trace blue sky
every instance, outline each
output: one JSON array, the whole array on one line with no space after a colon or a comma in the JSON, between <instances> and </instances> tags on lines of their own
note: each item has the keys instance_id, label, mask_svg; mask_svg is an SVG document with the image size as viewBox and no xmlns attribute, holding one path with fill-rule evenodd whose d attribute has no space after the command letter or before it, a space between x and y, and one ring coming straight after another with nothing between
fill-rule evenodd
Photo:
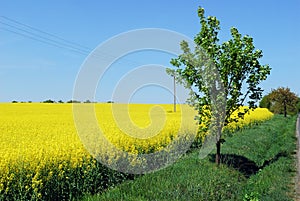
<instances>
[{"instance_id":1,"label":"blue sky","mask_svg":"<svg viewBox=\"0 0 300 201\"><path fill-rule=\"evenodd\" d=\"M299 62L300 50L300 42L299 38L300 32L299 20L300 0L281 1L263 0L242 1L234 0L221 1L213 0L197 1L169 0L161 1L157 0L149 1L115 1L22 1L0 1L0 102L23 101L41 101L49 99L66 101L72 99L73 89L76 77L89 52L105 41L121 33L136 29L151 28L159 28L172 30L192 38L200 31L200 24L197 15L198 6L204 7L207 15L214 15L221 21L220 41L229 40L230 27L234 26L243 34L247 34L253 37L256 48L263 50L264 56L261 60L261 64L269 64L272 68L271 76L262 84L266 94L272 89L280 86L289 87L300 96L300 66ZM110 101L113 88L121 77L137 65L157 64L169 66L169 59L174 56L165 53L152 51L146 51L128 55L125 59L121 59L116 62L107 77L100 82L95 97L97 101ZM133 95L133 102L172 102L172 94L158 88L146 87ZM47 39L48 43L57 39L48 34L52 34L65 40L60 43L68 41L79 44L76 48L85 52L78 53L69 49L55 46L38 41L37 35L30 38L20 35L20 33L28 35L28 32L38 34ZM44 32L37 32L22 24L38 29ZM105 52L103 54L109 56L113 52Z\"/></svg>"}]
</instances>

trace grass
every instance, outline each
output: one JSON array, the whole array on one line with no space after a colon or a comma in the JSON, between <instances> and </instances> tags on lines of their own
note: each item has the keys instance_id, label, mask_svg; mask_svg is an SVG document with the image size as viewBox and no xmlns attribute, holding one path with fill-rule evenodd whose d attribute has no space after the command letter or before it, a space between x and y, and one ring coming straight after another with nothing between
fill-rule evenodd
<instances>
[{"instance_id":1,"label":"grass","mask_svg":"<svg viewBox=\"0 0 300 201\"><path fill-rule=\"evenodd\" d=\"M287 200L292 200L293 196L293 188L292 181L296 171L295 166L295 159L293 154L296 147L295 128L296 117L285 118L281 116L275 116L274 118L259 125L236 132L232 137L228 137L222 147L222 163L218 168L214 163L214 153L213 153L201 161L198 157L199 152L195 150L183 157L173 165L159 171L153 173L138 177L134 180L125 182L98 195L87 195L81 199L87 201L105 200L109 201L122 200L138 201L149 200L244 200L278 200L282 201Z\"/></svg>"}]
</instances>

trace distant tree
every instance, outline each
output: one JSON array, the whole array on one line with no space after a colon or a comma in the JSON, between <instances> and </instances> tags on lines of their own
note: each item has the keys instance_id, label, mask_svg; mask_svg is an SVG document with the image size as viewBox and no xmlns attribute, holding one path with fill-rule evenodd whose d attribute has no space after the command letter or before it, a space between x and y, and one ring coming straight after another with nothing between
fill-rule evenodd
<instances>
[{"instance_id":1,"label":"distant tree","mask_svg":"<svg viewBox=\"0 0 300 201\"><path fill-rule=\"evenodd\" d=\"M297 106L299 99L295 93L293 92L291 92L290 88L286 87L287 88L281 87L277 88L279 89L273 89L271 93L269 95L271 102L271 111L275 112L273 113L278 113L282 114L286 117L288 113L293 114L297 113L298 111Z\"/></svg>"},{"instance_id":2,"label":"distant tree","mask_svg":"<svg viewBox=\"0 0 300 201\"><path fill-rule=\"evenodd\" d=\"M108 103L114 103L114 101L110 101L112 100L108 101L106 102Z\"/></svg>"},{"instance_id":3,"label":"distant tree","mask_svg":"<svg viewBox=\"0 0 300 201\"><path fill-rule=\"evenodd\" d=\"M67 101L67 103L81 103L81 101L74 100L71 100Z\"/></svg>"},{"instance_id":4,"label":"distant tree","mask_svg":"<svg viewBox=\"0 0 300 201\"><path fill-rule=\"evenodd\" d=\"M13 100L12 103L18 103L18 101Z\"/></svg>"},{"instance_id":5,"label":"distant tree","mask_svg":"<svg viewBox=\"0 0 300 201\"><path fill-rule=\"evenodd\" d=\"M58 103L65 103L61 100L59 100Z\"/></svg>"},{"instance_id":6,"label":"distant tree","mask_svg":"<svg viewBox=\"0 0 300 201\"><path fill-rule=\"evenodd\" d=\"M85 100L87 101L84 101L84 103L93 103L89 100Z\"/></svg>"},{"instance_id":7,"label":"distant tree","mask_svg":"<svg viewBox=\"0 0 300 201\"><path fill-rule=\"evenodd\" d=\"M221 140L222 128L232 121L237 121L239 118L232 118L232 113L236 111L248 100L248 104L251 108L255 108L255 102L261 98L263 90L259 86L261 81L265 80L270 73L271 68L267 65L261 65L259 60L263 55L261 50L255 50L252 38L248 35L242 36L236 28L231 28L231 39L219 45L218 32L220 30L219 21L216 17L210 16L206 18L204 15L204 9L199 6L198 15L200 19L201 29L194 39L195 44L195 48L194 52L191 51L187 42L182 40L181 44L182 54L171 60L171 64L179 69L175 70L193 91L190 102L198 111L198 117L199 123L205 123L212 126L212 119L208 123L206 119L211 119L214 108L218 110L224 107L224 118L216 116L217 119L213 119L213 125L218 128L214 131L216 138L216 163L220 164L220 154L222 139ZM209 74L210 69L204 68L213 64L220 75L220 80L212 74L204 77L205 74ZM219 92L220 82L222 83L225 92ZM239 117L243 117L247 111L239 112ZM223 100L226 106L218 105L221 101L218 100ZM213 91L217 92L213 100L211 96ZM208 81L210 86L207 85ZM218 115L223 116L223 114Z\"/></svg>"},{"instance_id":8,"label":"distant tree","mask_svg":"<svg viewBox=\"0 0 300 201\"><path fill-rule=\"evenodd\" d=\"M54 103L56 102L50 99L47 100L43 101L43 103Z\"/></svg>"},{"instance_id":9,"label":"distant tree","mask_svg":"<svg viewBox=\"0 0 300 201\"><path fill-rule=\"evenodd\" d=\"M32 103L32 101L28 101L28 103Z\"/></svg>"},{"instance_id":10,"label":"distant tree","mask_svg":"<svg viewBox=\"0 0 300 201\"><path fill-rule=\"evenodd\" d=\"M259 105L260 108L266 108L270 110L271 106L270 94L269 96L269 94L264 96L263 97L260 102Z\"/></svg>"},{"instance_id":11,"label":"distant tree","mask_svg":"<svg viewBox=\"0 0 300 201\"><path fill-rule=\"evenodd\" d=\"M300 113L300 98L298 96L297 107L297 112Z\"/></svg>"}]
</instances>

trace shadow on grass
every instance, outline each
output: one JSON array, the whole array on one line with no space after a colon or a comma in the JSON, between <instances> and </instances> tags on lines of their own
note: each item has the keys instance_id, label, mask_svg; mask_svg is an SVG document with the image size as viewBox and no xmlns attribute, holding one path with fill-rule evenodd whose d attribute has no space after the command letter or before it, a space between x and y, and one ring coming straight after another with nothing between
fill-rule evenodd
<instances>
[{"instance_id":1,"label":"shadow on grass","mask_svg":"<svg viewBox=\"0 0 300 201\"><path fill-rule=\"evenodd\" d=\"M288 156L287 153L283 152L281 152L272 158L268 160L265 160L262 166L258 166L254 161L250 160L247 158L246 157L234 154L221 154L221 163L226 165L235 169L241 173L247 178L251 177L251 176L256 174L259 170L264 168L269 165L275 162L281 157L286 157ZM214 154L210 154L209 156L209 160L212 162L215 162L215 156Z\"/></svg>"}]
</instances>

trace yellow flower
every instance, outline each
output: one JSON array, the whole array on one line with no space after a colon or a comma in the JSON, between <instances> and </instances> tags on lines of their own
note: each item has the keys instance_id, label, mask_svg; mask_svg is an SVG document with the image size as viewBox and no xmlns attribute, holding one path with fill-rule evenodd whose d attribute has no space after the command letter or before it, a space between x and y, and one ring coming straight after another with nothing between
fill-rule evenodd
<instances>
[{"instance_id":1,"label":"yellow flower","mask_svg":"<svg viewBox=\"0 0 300 201\"><path fill-rule=\"evenodd\" d=\"M81 140L78 135L74 122L72 110L72 104L48 104L34 103L7 104L1 103L0 109L0 192L5 189L5 193L15 190L3 185L12 182L21 182L16 179L18 175L24 173L27 183L21 183L28 191L31 187L39 200L42 196L41 191L44 183L54 178L65 179L71 179L70 174L66 175L65 171L71 172L79 168L84 168L84 175L80 175L83 178L97 166L97 162L85 148ZM119 161L126 156L125 151L135 155L160 151L187 132L189 134L184 138L193 138L198 127L197 123L193 119L197 112L186 105L179 105L176 113L171 112L174 106L170 104L163 104L159 105L151 104L132 104L128 105L120 104L114 104L112 109L112 104L95 104L95 114L98 123L97 128L99 127L109 142L121 152L115 152L110 149L106 149L106 145L99 136L95 136L97 132L93 126L87 127L86 136L87 139L100 139L93 141L87 141L95 144L95 150L88 150L97 156L111 164L118 164ZM232 129L259 121L265 120L272 117L272 113L264 109L256 109L245 116L245 119L235 124L227 125ZM131 165L140 165L147 162L142 159L135 157L129 157L129 161ZM205 129L207 125L204 124L199 126ZM200 137L206 137L203 133ZM11 184L16 186L20 184Z\"/></svg>"}]
</instances>

